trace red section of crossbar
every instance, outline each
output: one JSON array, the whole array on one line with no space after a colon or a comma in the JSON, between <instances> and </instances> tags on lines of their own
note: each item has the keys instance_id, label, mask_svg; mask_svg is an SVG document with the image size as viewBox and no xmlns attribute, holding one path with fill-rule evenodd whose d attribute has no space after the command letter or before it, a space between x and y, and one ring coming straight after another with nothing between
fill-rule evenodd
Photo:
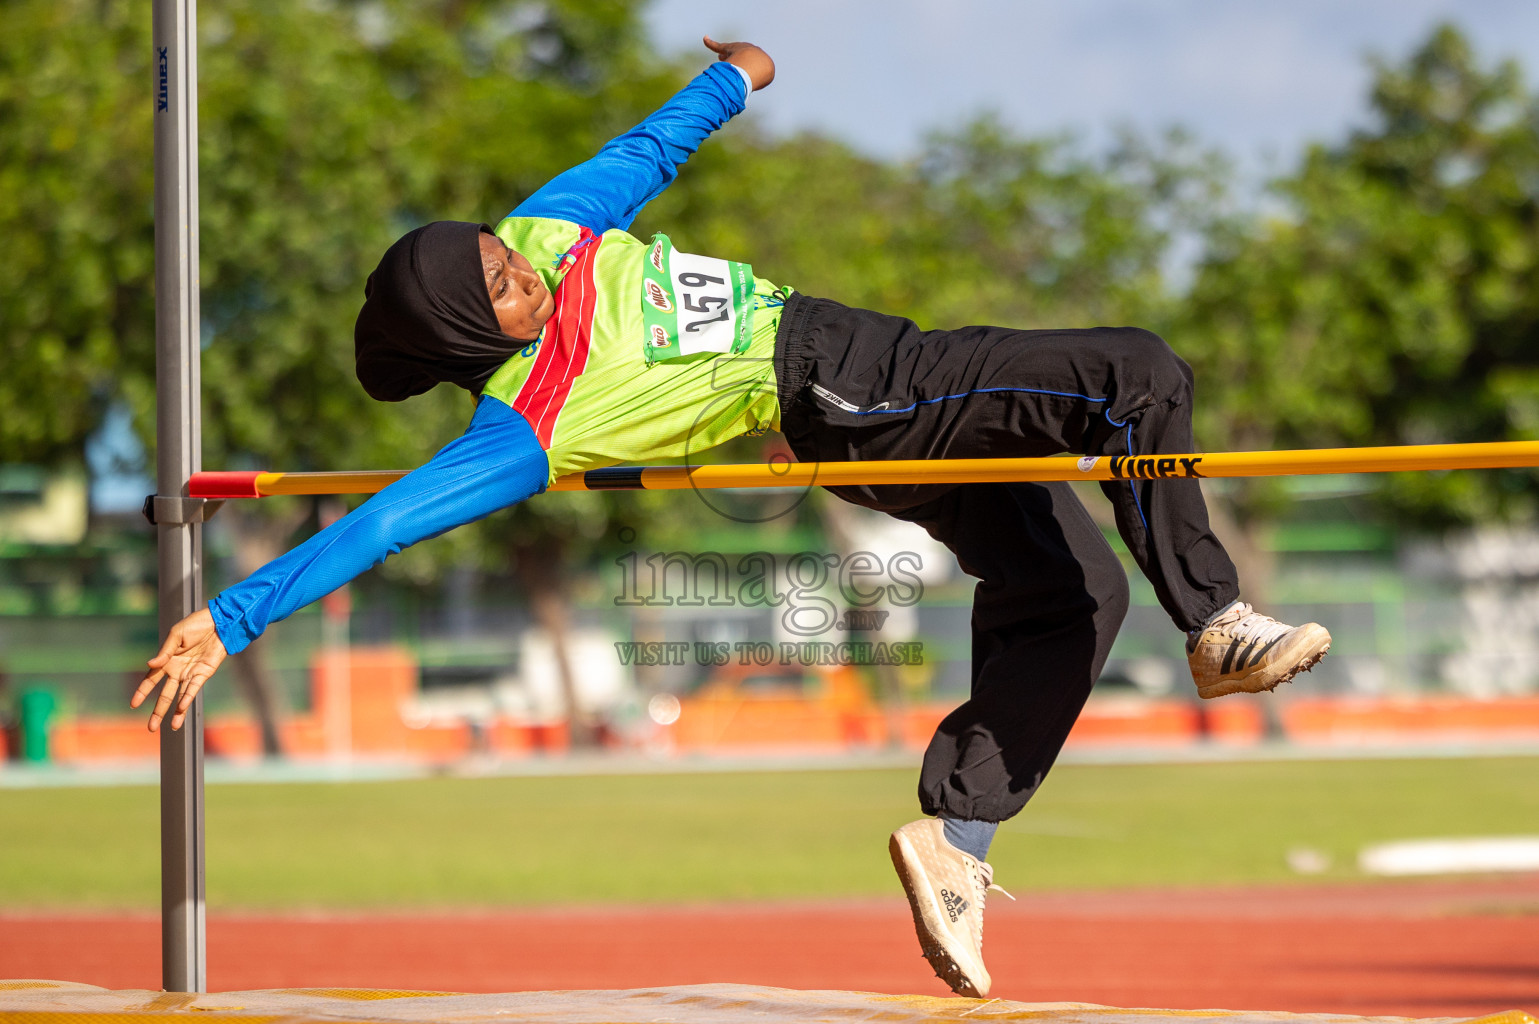
<instances>
[{"instance_id":1,"label":"red section of crossbar","mask_svg":"<svg viewBox=\"0 0 1539 1024\"><path fill-rule=\"evenodd\" d=\"M254 498L262 497L257 489L257 479L263 471L204 471L193 474L189 481L189 497L215 499Z\"/></svg>"}]
</instances>

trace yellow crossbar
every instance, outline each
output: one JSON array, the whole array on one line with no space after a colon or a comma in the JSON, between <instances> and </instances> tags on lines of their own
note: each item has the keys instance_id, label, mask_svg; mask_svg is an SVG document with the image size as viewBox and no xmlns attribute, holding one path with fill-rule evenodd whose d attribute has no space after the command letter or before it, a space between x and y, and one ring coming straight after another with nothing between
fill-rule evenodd
<instances>
[{"instance_id":1,"label":"yellow crossbar","mask_svg":"<svg viewBox=\"0 0 1539 1024\"><path fill-rule=\"evenodd\" d=\"M874 461L821 463L774 461L769 463L695 466L609 467L558 478L549 489L555 491L634 489L660 490L1032 481L1216 478L1539 467L1539 440L1461 444L1171 455ZM196 473L191 483L191 496L212 498L375 493L404 476L405 471Z\"/></svg>"}]
</instances>

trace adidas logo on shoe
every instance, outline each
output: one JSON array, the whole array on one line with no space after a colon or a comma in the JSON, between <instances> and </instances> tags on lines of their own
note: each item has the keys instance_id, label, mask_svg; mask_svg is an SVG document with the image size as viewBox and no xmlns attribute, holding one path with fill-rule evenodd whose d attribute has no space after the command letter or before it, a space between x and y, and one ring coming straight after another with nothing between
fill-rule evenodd
<instances>
[{"instance_id":1,"label":"adidas logo on shoe","mask_svg":"<svg viewBox=\"0 0 1539 1024\"><path fill-rule=\"evenodd\" d=\"M951 922L956 922L959 918L968 908L970 904L967 900L945 888L940 890L941 897Z\"/></svg>"},{"instance_id":2,"label":"adidas logo on shoe","mask_svg":"<svg viewBox=\"0 0 1539 1024\"><path fill-rule=\"evenodd\" d=\"M1330 632L1315 622L1293 627L1254 611L1250 605L1237 601L1189 637L1187 648L1189 665L1201 698L1212 698L1238 692L1267 692L1317 664L1331 648Z\"/></svg>"}]
</instances>

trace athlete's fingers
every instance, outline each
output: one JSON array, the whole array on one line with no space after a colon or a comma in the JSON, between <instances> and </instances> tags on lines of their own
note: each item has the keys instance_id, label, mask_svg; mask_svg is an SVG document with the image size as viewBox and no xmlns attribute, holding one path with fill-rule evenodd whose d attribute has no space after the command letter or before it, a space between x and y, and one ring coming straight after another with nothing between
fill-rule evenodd
<instances>
[{"instance_id":1,"label":"athlete's fingers","mask_svg":"<svg viewBox=\"0 0 1539 1024\"><path fill-rule=\"evenodd\" d=\"M157 654L147 662L148 672L130 699L130 708L138 708L162 678L166 678L169 664L182 645L182 628L180 622L171 628ZM161 705L169 706L169 699L164 693L150 716L149 731L156 731L166 708ZM167 688L171 687L176 680L167 678Z\"/></svg>"},{"instance_id":2,"label":"athlete's fingers","mask_svg":"<svg viewBox=\"0 0 1539 1024\"><path fill-rule=\"evenodd\" d=\"M130 707L135 709L139 707L158 682L165 674L165 669L158 669L146 675L130 699Z\"/></svg>"},{"instance_id":3,"label":"athlete's fingers","mask_svg":"<svg viewBox=\"0 0 1539 1024\"><path fill-rule=\"evenodd\" d=\"M181 693L177 706L177 717L179 718L188 710L208 679L213 674L213 669L201 665L189 674L182 688Z\"/></svg>"},{"instance_id":4,"label":"athlete's fingers","mask_svg":"<svg viewBox=\"0 0 1539 1024\"><path fill-rule=\"evenodd\" d=\"M149 726L150 731L157 731L162 721L171 708L180 685L179 680L168 674L150 717Z\"/></svg>"},{"instance_id":5,"label":"athlete's fingers","mask_svg":"<svg viewBox=\"0 0 1539 1024\"><path fill-rule=\"evenodd\" d=\"M184 722L187 714L207 678L212 674L212 669L198 674L191 675L184 686L174 714L171 719L171 727L173 731L179 730Z\"/></svg>"}]
</instances>

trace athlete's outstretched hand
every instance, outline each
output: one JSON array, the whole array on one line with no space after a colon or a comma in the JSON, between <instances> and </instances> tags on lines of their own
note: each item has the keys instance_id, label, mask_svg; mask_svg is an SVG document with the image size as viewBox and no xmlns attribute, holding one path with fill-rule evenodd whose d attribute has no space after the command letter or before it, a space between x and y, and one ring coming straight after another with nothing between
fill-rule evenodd
<instances>
[{"instance_id":1,"label":"athlete's outstretched hand","mask_svg":"<svg viewBox=\"0 0 1539 1024\"><path fill-rule=\"evenodd\" d=\"M762 89L773 81L775 73L775 66L773 61L763 49L754 44L746 42L717 42L707 36L702 38L705 46L717 54L719 60L731 63L747 72L755 91Z\"/></svg>"},{"instance_id":2,"label":"athlete's outstretched hand","mask_svg":"<svg viewBox=\"0 0 1539 1024\"><path fill-rule=\"evenodd\" d=\"M149 719L149 731L157 731L162 721L176 704L170 722L172 730L179 729L197 694L227 656L227 652L215 629L211 613L205 608L185 618L172 627L159 653L147 663L149 671L130 700L131 707L138 708L163 677L165 682Z\"/></svg>"}]
</instances>

